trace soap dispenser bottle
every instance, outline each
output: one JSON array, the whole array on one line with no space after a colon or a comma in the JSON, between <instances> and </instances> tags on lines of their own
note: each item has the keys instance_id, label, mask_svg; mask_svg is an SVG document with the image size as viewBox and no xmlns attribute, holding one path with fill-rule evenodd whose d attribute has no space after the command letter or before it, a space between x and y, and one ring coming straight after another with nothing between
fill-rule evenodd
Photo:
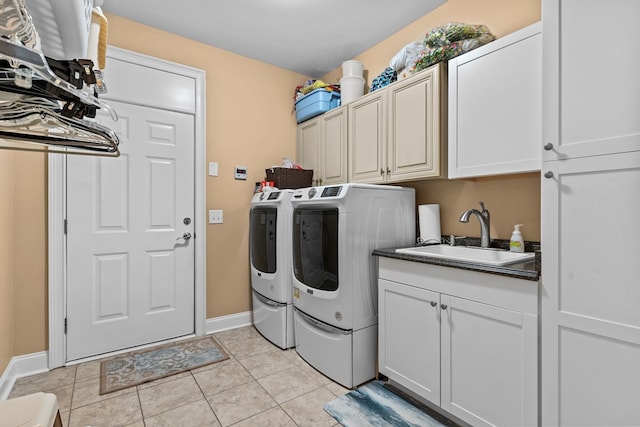
<instances>
[{"instance_id":1,"label":"soap dispenser bottle","mask_svg":"<svg viewBox=\"0 0 640 427\"><path fill-rule=\"evenodd\" d=\"M512 233L510 241L510 251L520 253L524 252L524 241L520 229L524 224L516 224Z\"/></svg>"}]
</instances>

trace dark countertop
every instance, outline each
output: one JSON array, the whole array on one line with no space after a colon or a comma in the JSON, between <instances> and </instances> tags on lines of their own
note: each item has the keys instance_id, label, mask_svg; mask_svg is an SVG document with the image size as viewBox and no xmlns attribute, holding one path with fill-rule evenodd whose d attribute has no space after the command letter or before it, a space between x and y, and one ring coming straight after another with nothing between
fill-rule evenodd
<instances>
[{"instance_id":1,"label":"dark countertop","mask_svg":"<svg viewBox=\"0 0 640 427\"><path fill-rule=\"evenodd\" d=\"M372 255L403 260L423 263L461 269L487 273L494 274L532 281L539 281L541 270L539 244L536 243L526 242L525 247L527 252L535 252L536 256L533 260L529 260L504 266L494 266L462 261L457 261L425 256L413 255L402 253L396 253L395 250L400 248L375 249ZM503 247L503 242L498 241L496 242L492 241L492 247Z\"/></svg>"}]
</instances>

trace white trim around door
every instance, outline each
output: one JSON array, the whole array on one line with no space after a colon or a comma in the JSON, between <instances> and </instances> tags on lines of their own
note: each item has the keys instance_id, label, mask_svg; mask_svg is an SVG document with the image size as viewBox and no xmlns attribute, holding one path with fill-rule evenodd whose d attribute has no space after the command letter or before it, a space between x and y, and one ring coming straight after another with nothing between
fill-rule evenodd
<instances>
[{"instance_id":1,"label":"white trim around door","mask_svg":"<svg viewBox=\"0 0 640 427\"><path fill-rule=\"evenodd\" d=\"M194 220L195 240L195 299L194 322L196 335L204 335L206 331L206 217L205 213L206 191L206 158L205 71L118 48L109 45L106 57L123 62L128 62L149 68L150 72L159 71L167 72L193 79L195 92L194 106L191 112L195 120L195 147L194 158L195 180L195 216ZM48 367L51 369L66 365L66 344L64 319L66 314L66 245L64 235L64 220L66 216L66 175L64 154L49 154L48 159L48 267L49 349ZM143 97L126 99L130 91L116 92L115 96L107 94L102 98L112 100L182 112L186 112L184 106L159 105L154 103L152 96L148 102ZM108 68L106 74L108 83Z\"/></svg>"}]
</instances>

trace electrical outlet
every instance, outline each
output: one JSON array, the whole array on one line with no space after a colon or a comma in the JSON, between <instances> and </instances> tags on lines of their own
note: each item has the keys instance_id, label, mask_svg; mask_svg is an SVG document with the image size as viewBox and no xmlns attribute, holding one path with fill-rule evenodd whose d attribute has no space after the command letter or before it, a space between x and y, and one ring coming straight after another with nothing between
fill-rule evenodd
<instances>
[{"instance_id":1,"label":"electrical outlet","mask_svg":"<svg viewBox=\"0 0 640 427\"><path fill-rule=\"evenodd\" d=\"M212 224L218 224L223 223L223 210L209 210L209 223Z\"/></svg>"}]
</instances>

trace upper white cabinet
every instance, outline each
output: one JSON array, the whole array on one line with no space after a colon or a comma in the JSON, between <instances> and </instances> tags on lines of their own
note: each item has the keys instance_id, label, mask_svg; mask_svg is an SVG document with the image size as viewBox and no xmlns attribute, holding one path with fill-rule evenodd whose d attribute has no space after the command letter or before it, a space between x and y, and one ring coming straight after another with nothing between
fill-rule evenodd
<instances>
[{"instance_id":1,"label":"upper white cabinet","mask_svg":"<svg viewBox=\"0 0 640 427\"><path fill-rule=\"evenodd\" d=\"M541 367L542 425L566 426L589 425L640 425L640 322L637 264L640 252L636 237L640 235L640 223L636 217L640 207L640 84L637 74L640 65L640 56L618 41L639 39L640 2L633 0L543 0L543 94L542 237L542 289L541 296L542 360ZM605 73L597 55L604 52L613 60ZM616 35L613 42L596 29L609 26Z\"/></svg>"},{"instance_id":2,"label":"upper white cabinet","mask_svg":"<svg viewBox=\"0 0 640 427\"><path fill-rule=\"evenodd\" d=\"M349 123L348 127L349 163L349 182L379 183L396 182L445 176L444 153L442 149L443 130L446 125L446 77L444 64L437 64L405 80L396 83L360 98L349 104Z\"/></svg>"},{"instance_id":3,"label":"upper white cabinet","mask_svg":"<svg viewBox=\"0 0 640 427\"><path fill-rule=\"evenodd\" d=\"M613 0L605 2L597 0L543 0L544 97L543 160L554 160L640 150L640 81L638 74L640 59L637 49L629 50L623 40L640 40L640 27L637 22L640 15L640 2L632 0ZM603 36L601 29L608 28L614 38Z\"/></svg>"},{"instance_id":4,"label":"upper white cabinet","mask_svg":"<svg viewBox=\"0 0 640 427\"><path fill-rule=\"evenodd\" d=\"M536 426L538 422L538 282L409 261L380 257L379 262L379 336L379 371L387 376L391 382L412 392L474 426Z\"/></svg>"},{"instance_id":5,"label":"upper white cabinet","mask_svg":"<svg viewBox=\"0 0 640 427\"><path fill-rule=\"evenodd\" d=\"M348 104L348 114L349 118L348 131L349 163L348 174L350 182L375 183L382 183L386 181L387 172L386 141L386 130L387 126L386 117L386 101L387 91L382 89L357 99Z\"/></svg>"},{"instance_id":6,"label":"upper white cabinet","mask_svg":"<svg viewBox=\"0 0 640 427\"><path fill-rule=\"evenodd\" d=\"M320 118L317 117L301 123L297 127L297 148L296 146L297 155L296 162L304 168L313 170L313 176L312 185L319 185L320 173L320 155L321 151L320 144L321 133Z\"/></svg>"},{"instance_id":7,"label":"upper white cabinet","mask_svg":"<svg viewBox=\"0 0 640 427\"><path fill-rule=\"evenodd\" d=\"M453 59L449 61L448 178L461 178L527 172L540 170L541 157L540 148L542 135L542 23L536 23Z\"/></svg>"},{"instance_id":8,"label":"upper white cabinet","mask_svg":"<svg viewBox=\"0 0 640 427\"><path fill-rule=\"evenodd\" d=\"M321 180L319 185L327 185L343 183L347 182L347 127L348 119L346 107L341 107L330 111L321 116L320 123L321 128L320 147Z\"/></svg>"},{"instance_id":9,"label":"upper white cabinet","mask_svg":"<svg viewBox=\"0 0 640 427\"><path fill-rule=\"evenodd\" d=\"M312 185L328 185L347 182L347 107L341 107L330 111L320 116L301 123L297 127L297 163L306 169L314 169Z\"/></svg>"},{"instance_id":10,"label":"upper white cabinet","mask_svg":"<svg viewBox=\"0 0 640 427\"><path fill-rule=\"evenodd\" d=\"M443 147L444 136L446 131L446 95L446 66L439 64L388 87L388 101L387 178L389 182L405 181L420 178L444 177L446 168Z\"/></svg>"}]
</instances>

